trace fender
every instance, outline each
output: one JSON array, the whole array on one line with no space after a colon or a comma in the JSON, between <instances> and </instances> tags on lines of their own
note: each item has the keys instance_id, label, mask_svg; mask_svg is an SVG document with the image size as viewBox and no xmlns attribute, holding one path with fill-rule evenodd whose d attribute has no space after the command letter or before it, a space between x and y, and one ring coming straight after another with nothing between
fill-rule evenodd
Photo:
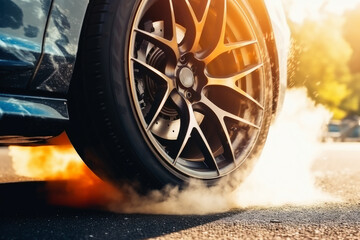
<instances>
[{"instance_id":1,"label":"fender","mask_svg":"<svg viewBox=\"0 0 360 240\"><path fill-rule=\"evenodd\" d=\"M28 86L28 90L37 92L41 95L42 91L44 93L65 97L68 91L76 60L81 31L87 7L89 3L89 0L78 0L74 1L70 0L54 0L52 4L44 40L43 51L38 65L33 78Z\"/></svg>"}]
</instances>

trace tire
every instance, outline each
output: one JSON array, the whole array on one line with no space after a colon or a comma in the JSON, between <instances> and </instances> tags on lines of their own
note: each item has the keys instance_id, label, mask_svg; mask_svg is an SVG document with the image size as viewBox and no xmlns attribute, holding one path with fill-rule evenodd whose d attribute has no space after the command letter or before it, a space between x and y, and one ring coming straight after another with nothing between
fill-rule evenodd
<instances>
[{"instance_id":1,"label":"tire","mask_svg":"<svg viewBox=\"0 0 360 240\"><path fill-rule=\"evenodd\" d=\"M199 179L210 186L226 176L236 179L242 170L251 166L264 145L272 115L272 79L269 58L261 28L247 1L227 0L221 1L181 0L134 1L122 0L90 1L83 29L75 74L71 84L69 96L70 127L67 132L74 146L87 165L99 176L117 184L127 181L132 183L137 182L145 189L160 188L167 184L183 186L193 179Z\"/></svg>"}]
</instances>

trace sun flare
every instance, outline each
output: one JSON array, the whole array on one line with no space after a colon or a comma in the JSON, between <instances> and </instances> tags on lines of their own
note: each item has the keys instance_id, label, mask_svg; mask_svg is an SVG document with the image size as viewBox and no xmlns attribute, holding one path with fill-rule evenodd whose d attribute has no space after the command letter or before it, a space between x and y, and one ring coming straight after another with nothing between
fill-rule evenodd
<instances>
[{"instance_id":1,"label":"sun flare","mask_svg":"<svg viewBox=\"0 0 360 240\"><path fill-rule=\"evenodd\" d=\"M307 19L321 19L322 15L327 13L336 14L342 14L346 11L354 8L358 5L360 5L360 0L348 0L344 1L340 0L316 0L318 1L310 0L283 0L283 3L290 19L295 22L300 23Z\"/></svg>"}]
</instances>

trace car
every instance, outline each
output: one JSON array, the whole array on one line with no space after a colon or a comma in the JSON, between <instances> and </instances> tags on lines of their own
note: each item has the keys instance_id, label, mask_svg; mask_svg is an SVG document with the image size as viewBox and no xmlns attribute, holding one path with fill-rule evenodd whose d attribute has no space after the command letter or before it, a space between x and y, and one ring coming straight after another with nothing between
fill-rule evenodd
<instances>
[{"instance_id":1,"label":"car","mask_svg":"<svg viewBox=\"0 0 360 240\"><path fill-rule=\"evenodd\" d=\"M349 114L348 116L341 120L340 125L340 138L342 142L360 142L360 118L358 115L354 114Z\"/></svg>"},{"instance_id":2,"label":"car","mask_svg":"<svg viewBox=\"0 0 360 240\"><path fill-rule=\"evenodd\" d=\"M331 141L337 142L342 141L341 130L341 121L337 120L331 120L327 125L322 137L322 142L333 142Z\"/></svg>"},{"instance_id":3,"label":"car","mask_svg":"<svg viewBox=\"0 0 360 240\"><path fill-rule=\"evenodd\" d=\"M280 1L259 0L119 0L2 0L0 4L0 139L1 145L38 145L50 143L53 138L66 131L73 145L86 164L100 177L116 184L124 182L139 183L142 189L160 188L166 185L184 186L194 179L210 186L225 178L238 178L252 166L264 145L270 125L280 108L286 86L286 67L289 42L289 32Z\"/></svg>"}]
</instances>

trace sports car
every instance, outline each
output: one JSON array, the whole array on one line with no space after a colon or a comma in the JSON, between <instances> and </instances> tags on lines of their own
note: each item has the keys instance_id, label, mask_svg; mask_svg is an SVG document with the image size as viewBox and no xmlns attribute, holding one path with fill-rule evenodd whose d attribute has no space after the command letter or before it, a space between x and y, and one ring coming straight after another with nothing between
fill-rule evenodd
<instances>
[{"instance_id":1,"label":"sports car","mask_svg":"<svg viewBox=\"0 0 360 240\"><path fill-rule=\"evenodd\" d=\"M36 145L49 143L53 138L66 131L73 145L86 164L99 176L114 183L126 181L139 182L145 189L158 188L168 184L182 186L194 179L201 181L210 186L227 177L236 178L252 166L264 145L270 125L280 108L286 83L287 50L289 46L289 33L280 1L259 0L46 0L0 0L0 144L5 145Z\"/></svg>"}]
</instances>

